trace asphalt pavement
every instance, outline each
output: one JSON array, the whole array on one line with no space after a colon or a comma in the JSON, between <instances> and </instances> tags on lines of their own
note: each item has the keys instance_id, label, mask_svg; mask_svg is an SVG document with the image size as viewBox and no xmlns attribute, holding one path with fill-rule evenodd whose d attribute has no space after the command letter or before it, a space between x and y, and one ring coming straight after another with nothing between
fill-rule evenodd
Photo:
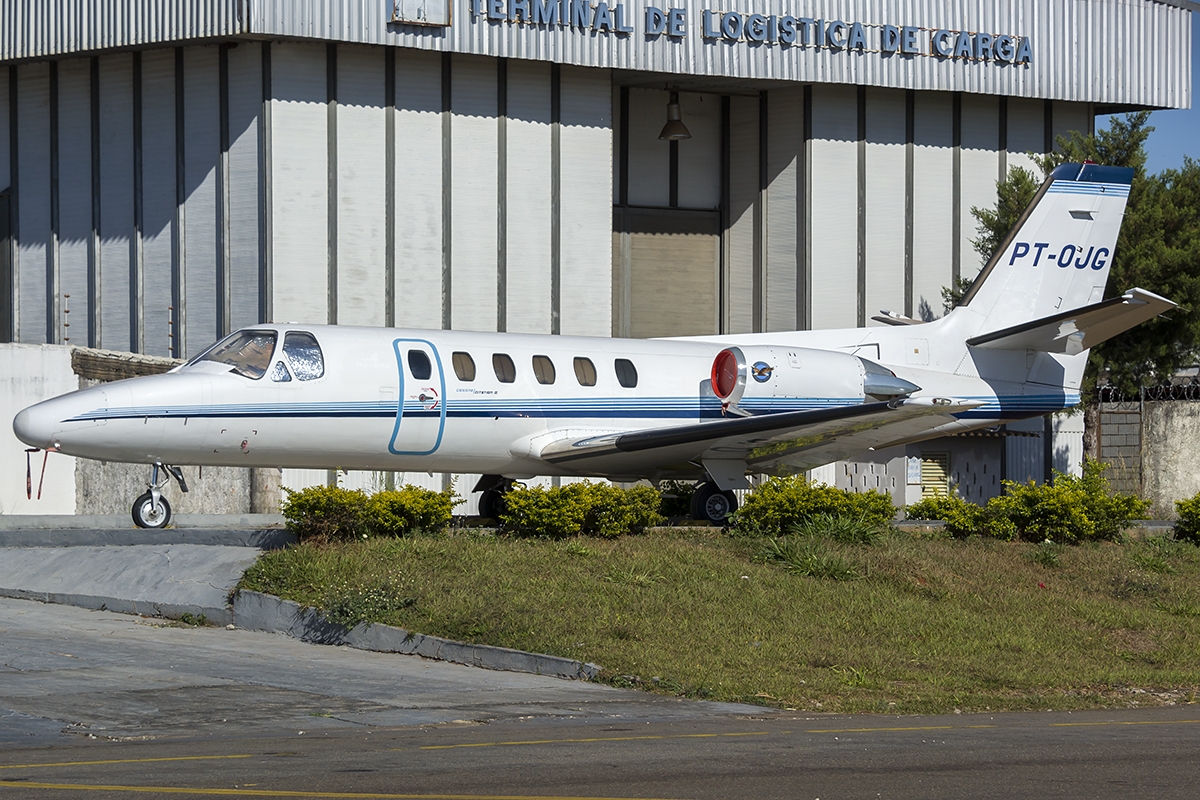
<instances>
[{"instance_id":1,"label":"asphalt pavement","mask_svg":"<svg viewBox=\"0 0 1200 800\"><path fill-rule=\"evenodd\" d=\"M582 682L472 668L413 657L307 644L275 634L217 628L170 627L165 621L0 598L0 798L156 797L437 798L916 798L943 797L1015 798L1195 798L1200 791L1200 706L1105 711L918 717L800 715L739 705L687 701Z\"/></svg>"}]
</instances>

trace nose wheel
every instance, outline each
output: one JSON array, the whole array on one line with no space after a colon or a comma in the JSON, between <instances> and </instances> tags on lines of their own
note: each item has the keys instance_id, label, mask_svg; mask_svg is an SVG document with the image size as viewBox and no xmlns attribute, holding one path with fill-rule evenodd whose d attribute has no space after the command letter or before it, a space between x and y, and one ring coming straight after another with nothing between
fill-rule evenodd
<instances>
[{"instance_id":1,"label":"nose wheel","mask_svg":"<svg viewBox=\"0 0 1200 800\"><path fill-rule=\"evenodd\" d=\"M736 511L738 504L736 494L731 490L722 491L716 484L707 481L698 485L692 498L691 513L693 519L706 520L715 524L724 524L729 516Z\"/></svg>"},{"instance_id":2,"label":"nose wheel","mask_svg":"<svg viewBox=\"0 0 1200 800\"><path fill-rule=\"evenodd\" d=\"M138 528L155 529L165 528L171 521L172 511L169 503L161 492L171 478L175 479L184 493L188 492L188 488L180 468L156 462L152 465L150 482L146 485L148 490L135 500L131 510L132 521Z\"/></svg>"},{"instance_id":3,"label":"nose wheel","mask_svg":"<svg viewBox=\"0 0 1200 800\"><path fill-rule=\"evenodd\" d=\"M170 505L166 498L160 495L156 498L152 492L147 491L136 499L132 507L132 520L138 528L157 529L166 527L170 521L172 513Z\"/></svg>"}]
</instances>

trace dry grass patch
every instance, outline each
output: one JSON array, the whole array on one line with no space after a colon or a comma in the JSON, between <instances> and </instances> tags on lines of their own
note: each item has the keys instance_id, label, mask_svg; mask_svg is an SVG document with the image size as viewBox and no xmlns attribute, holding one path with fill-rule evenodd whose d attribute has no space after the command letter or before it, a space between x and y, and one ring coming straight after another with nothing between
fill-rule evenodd
<instances>
[{"instance_id":1,"label":"dry grass patch","mask_svg":"<svg viewBox=\"0 0 1200 800\"><path fill-rule=\"evenodd\" d=\"M924 713L952 710L1067 709L1161 702L1189 702L1200 676L1200 548L1172 543L1101 544L1059 548L1056 566L1034 557L1039 546L986 540L927 540L887 534L871 546L808 538L805 545L852 568L858 579L841 581L795 574L786 559L763 556L768 540L731 538L719 532L655 530L644 536L609 539L528 540L464 533L298 547L266 554L247 573L241 586L336 611L340 620L367 619L449 638L554 654L602 664L602 681L690 696L808 709Z\"/></svg>"}]
</instances>

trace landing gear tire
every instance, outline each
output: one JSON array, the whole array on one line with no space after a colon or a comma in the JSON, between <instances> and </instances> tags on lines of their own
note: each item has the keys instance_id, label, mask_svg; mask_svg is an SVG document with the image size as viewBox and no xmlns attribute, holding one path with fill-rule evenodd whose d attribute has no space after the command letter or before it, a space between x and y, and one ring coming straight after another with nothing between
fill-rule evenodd
<instances>
[{"instance_id":1,"label":"landing gear tire","mask_svg":"<svg viewBox=\"0 0 1200 800\"><path fill-rule=\"evenodd\" d=\"M706 520L715 524L724 524L727 520L736 510L738 505L735 493L731 490L725 491L720 490L715 484L706 482L698 486L692 498L691 513L693 519Z\"/></svg>"},{"instance_id":2,"label":"landing gear tire","mask_svg":"<svg viewBox=\"0 0 1200 800\"><path fill-rule=\"evenodd\" d=\"M172 511L166 498L160 495L156 500L151 492L147 491L136 499L132 507L132 520L138 528L159 529L166 527L170 522Z\"/></svg>"},{"instance_id":3,"label":"landing gear tire","mask_svg":"<svg viewBox=\"0 0 1200 800\"><path fill-rule=\"evenodd\" d=\"M480 497L479 506L479 512L481 517L489 518L498 522L506 507L504 494L507 487L496 487L484 491Z\"/></svg>"}]
</instances>

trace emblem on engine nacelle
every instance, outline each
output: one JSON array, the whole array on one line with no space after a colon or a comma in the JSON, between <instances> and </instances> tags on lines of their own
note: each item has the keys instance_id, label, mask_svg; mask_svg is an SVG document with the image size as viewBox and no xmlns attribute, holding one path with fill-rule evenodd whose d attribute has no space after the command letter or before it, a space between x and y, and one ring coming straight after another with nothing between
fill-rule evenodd
<instances>
[{"instance_id":1,"label":"emblem on engine nacelle","mask_svg":"<svg viewBox=\"0 0 1200 800\"><path fill-rule=\"evenodd\" d=\"M753 363L751 369L751 373L756 381L762 383L769 381L775 368L761 361Z\"/></svg>"}]
</instances>

